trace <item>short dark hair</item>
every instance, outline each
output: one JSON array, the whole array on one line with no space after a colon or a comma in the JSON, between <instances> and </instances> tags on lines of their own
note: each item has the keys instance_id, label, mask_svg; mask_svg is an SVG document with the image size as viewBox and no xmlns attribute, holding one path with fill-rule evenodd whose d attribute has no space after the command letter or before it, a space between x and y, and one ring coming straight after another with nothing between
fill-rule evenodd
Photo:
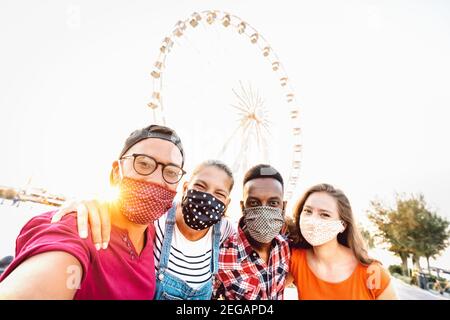
<instances>
[{"instance_id":1,"label":"short dark hair","mask_svg":"<svg viewBox=\"0 0 450 320\"><path fill-rule=\"evenodd\" d=\"M249 169L246 173L244 177L243 184L244 186L248 181L253 180L259 178L272 178L280 182L283 188L284 188L284 184L283 179L280 173L273 167L267 164L259 164Z\"/></svg>"},{"instance_id":2,"label":"short dark hair","mask_svg":"<svg viewBox=\"0 0 450 320\"><path fill-rule=\"evenodd\" d=\"M206 160L195 167L194 172L193 170L192 176L195 176L198 172L202 170L203 168L212 166L224 171L231 180L230 192L232 190L234 183L234 179L232 171L229 167L229 166L219 160Z\"/></svg>"}]
</instances>

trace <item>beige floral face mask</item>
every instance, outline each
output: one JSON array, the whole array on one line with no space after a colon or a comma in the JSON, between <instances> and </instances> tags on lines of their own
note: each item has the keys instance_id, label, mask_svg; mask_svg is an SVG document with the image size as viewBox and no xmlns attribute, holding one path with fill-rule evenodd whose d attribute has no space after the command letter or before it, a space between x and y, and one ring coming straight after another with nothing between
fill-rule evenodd
<instances>
[{"instance_id":1,"label":"beige floral face mask","mask_svg":"<svg viewBox=\"0 0 450 320\"><path fill-rule=\"evenodd\" d=\"M334 239L337 235L345 230L344 224L342 220L324 220L324 219L307 216L304 214L300 214L300 225L301 233L307 242L313 246L319 246L328 242Z\"/></svg>"}]
</instances>

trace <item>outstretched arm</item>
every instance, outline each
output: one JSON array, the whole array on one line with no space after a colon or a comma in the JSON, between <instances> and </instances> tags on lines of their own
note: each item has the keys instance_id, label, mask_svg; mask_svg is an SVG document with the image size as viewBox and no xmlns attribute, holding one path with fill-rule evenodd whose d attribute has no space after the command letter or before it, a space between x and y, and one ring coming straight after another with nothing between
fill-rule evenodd
<instances>
[{"instance_id":1,"label":"outstretched arm","mask_svg":"<svg viewBox=\"0 0 450 320\"><path fill-rule=\"evenodd\" d=\"M79 287L83 274L83 270L78 260L70 254L62 251L50 251L33 256L23 262L6 277L0 284L0 300L7 299L15 300L48 299L73 299L77 289Z\"/></svg>"}]
</instances>

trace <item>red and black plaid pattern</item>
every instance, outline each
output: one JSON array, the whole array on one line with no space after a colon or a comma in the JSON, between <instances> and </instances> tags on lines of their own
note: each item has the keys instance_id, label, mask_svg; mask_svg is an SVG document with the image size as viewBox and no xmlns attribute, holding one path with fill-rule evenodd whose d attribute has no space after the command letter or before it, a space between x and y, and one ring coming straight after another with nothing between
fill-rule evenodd
<instances>
[{"instance_id":1,"label":"red and black plaid pattern","mask_svg":"<svg viewBox=\"0 0 450 320\"><path fill-rule=\"evenodd\" d=\"M268 264L253 250L248 241L243 231L240 226L237 233L229 237L222 246L220 250L219 261L219 270L215 280L214 293L215 298L223 298L229 300L283 300L285 282L289 267L290 252L288 243L282 235L278 235L272 242L272 247Z\"/></svg>"}]
</instances>

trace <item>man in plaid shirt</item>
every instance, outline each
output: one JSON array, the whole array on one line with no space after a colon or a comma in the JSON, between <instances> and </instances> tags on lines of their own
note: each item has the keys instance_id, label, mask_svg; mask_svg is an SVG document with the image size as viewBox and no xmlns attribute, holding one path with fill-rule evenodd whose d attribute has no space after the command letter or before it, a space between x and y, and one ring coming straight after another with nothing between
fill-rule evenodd
<instances>
[{"instance_id":1,"label":"man in plaid shirt","mask_svg":"<svg viewBox=\"0 0 450 320\"><path fill-rule=\"evenodd\" d=\"M244 178L243 200L241 204L243 215L239 222L237 233L229 237L221 247L219 257L219 270L215 280L214 291L214 297L230 300L283 300L284 287L289 265L290 253L288 243L285 238L280 232L284 224L284 214L286 203L283 199L283 180L279 172L269 165L259 165L249 169Z\"/></svg>"}]
</instances>

